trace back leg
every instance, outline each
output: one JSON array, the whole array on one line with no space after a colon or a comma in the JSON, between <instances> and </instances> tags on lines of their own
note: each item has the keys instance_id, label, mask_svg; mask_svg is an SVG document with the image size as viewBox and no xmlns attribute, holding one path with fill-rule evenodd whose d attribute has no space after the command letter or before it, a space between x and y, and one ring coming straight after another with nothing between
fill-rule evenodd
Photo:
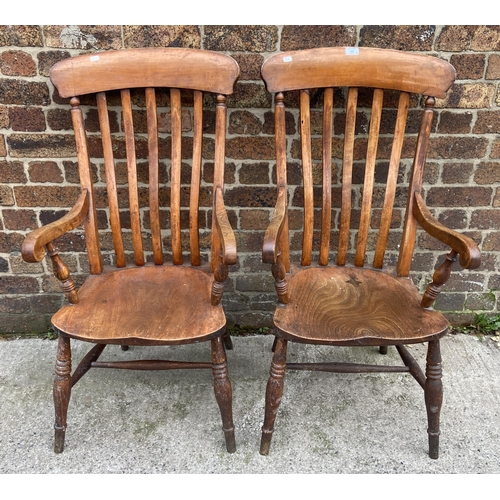
<instances>
[{"instance_id":1,"label":"back leg","mask_svg":"<svg viewBox=\"0 0 500 500\"><path fill-rule=\"evenodd\" d=\"M385 355L387 354L388 350L388 346L384 345L385 346L380 346L379 349L380 354Z\"/></svg>"}]
</instances>

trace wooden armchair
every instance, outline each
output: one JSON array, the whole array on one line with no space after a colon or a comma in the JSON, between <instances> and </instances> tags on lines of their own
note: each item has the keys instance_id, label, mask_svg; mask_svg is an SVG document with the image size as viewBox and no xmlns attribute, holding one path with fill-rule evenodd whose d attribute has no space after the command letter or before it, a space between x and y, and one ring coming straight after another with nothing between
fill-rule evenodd
<instances>
[{"instance_id":1,"label":"wooden armchair","mask_svg":"<svg viewBox=\"0 0 500 500\"><path fill-rule=\"evenodd\" d=\"M51 69L51 79L62 97L70 97L82 193L66 217L29 233L22 246L22 257L29 262L41 261L46 249L69 302L52 317L52 324L59 337L54 385L55 421L55 452L63 452L68 404L72 388L91 367L147 370L193 369L208 368L213 372L215 395L221 412L227 452L236 451L232 415L232 391L227 371L225 348L232 348L221 300L229 265L236 263L236 243L223 202L226 119L226 95L231 94L239 72L238 64L230 57L217 53L191 49L154 48L113 51L83 55L61 61ZM119 344L125 350L130 346L165 346L201 342L211 342L211 362L194 362L161 360L104 362L98 360L107 344ZM90 274L78 291L53 241L83 223L84 227ZM70 339L96 344L71 374ZM213 155L213 189L201 184L202 148L208 156ZM203 107L214 104L214 123L203 118ZM86 115L89 104L97 107L98 125ZM105 265L101 249L103 245L114 248ZM94 186L92 169L96 166L101 175L100 185ZM202 138L208 123L211 136ZM186 117L193 127L183 125Z\"/></svg>"},{"instance_id":2,"label":"wooden armchair","mask_svg":"<svg viewBox=\"0 0 500 500\"><path fill-rule=\"evenodd\" d=\"M403 52L370 48L322 48L284 53L271 57L262 66L262 76L269 91L275 93L275 115L277 188L278 192L276 207L264 239L262 257L271 267L279 302L274 315L275 336L274 351L266 395L265 418L262 433L260 454L268 455L276 415L283 394L285 370L320 370L330 372L409 372L423 388L428 417L429 456L438 458L440 409L442 404L441 362L439 340L447 331L450 323L431 306L449 277L452 264L458 257L462 268L473 269L480 265L480 251L472 240L445 227L432 216L422 197L422 179L434 113L435 97L443 98L455 79L454 67L438 58ZM335 346L379 346L382 354L387 353L387 346L395 345L404 366L392 366L334 363L286 363L287 341ZM424 230L451 248L422 297L409 277L418 224ZM285 104L287 100L293 104L295 100L300 111L300 139L287 140ZM427 366L424 374L404 344L428 342ZM301 164L303 189L290 187L287 181L287 155ZM416 111L411 109L421 101L422 105L420 125L413 125Z\"/></svg>"}]
</instances>

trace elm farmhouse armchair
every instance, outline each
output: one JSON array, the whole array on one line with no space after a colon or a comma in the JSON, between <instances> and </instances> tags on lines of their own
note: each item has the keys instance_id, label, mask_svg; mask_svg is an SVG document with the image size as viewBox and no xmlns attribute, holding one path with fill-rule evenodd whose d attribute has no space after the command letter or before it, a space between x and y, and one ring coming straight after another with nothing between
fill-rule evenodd
<instances>
[{"instance_id":1,"label":"elm farmhouse armchair","mask_svg":"<svg viewBox=\"0 0 500 500\"><path fill-rule=\"evenodd\" d=\"M277 199L275 210L264 238L262 260L271 265L278 301L274 316L274 351L266 394L260 453L268 455L276 417L283 396L285 370L317 370L329 372L409 372L423 389L428 418L429 457L438 459L440 411L443 397L440 339L448 331L449 323L432 305L449 276L453 262L458 259L462 268L473 269L480 265L480 250L471 239L445 227L434 218L424 201L422 181L433 123L435 98L444 98L455 79L455 70L449 63L436 57L374 48L337 47L312 49L276 54L265 61L261 71L268 90L274 94L275 113ZM287 342L333 346L378 346L383 355L389 346L395 346L402 360L402 366L368 365L349 363L287 363ZM418 226L451 248L422 297L409 277ZM285 102L300 110L300 129L296 136L288 136ZM406 345L415 343L428 343L425 375ZM287 181L287 174L299 175L301 171L301 186L293 187Z\"/></svg>"},{"instance_id":2,"label":"elm farmhouse armchair","mask_svg":"<svg viewBox=\"0 0 500 500\"><path fill-rule=\"evenodd\" d=\"M228 376L225 348L232 349L221 300L229 265L236 263L236 243L223 202L226 126L226 96L232 93L240 68L231 57L216 52L179 48L149 48L101 52L69 58L52 66L50 77L61 97L70 98L81 188L81 193L73 208L62 218L30 233L22 245L22 255L27 262L39 262L47 251L68 302L52 318L53 328L59 335L53 392L55 408L55 452L63 452L70 390L91 367L147 370L212 369L215 394L221 412L227 452L235 452L231 386ZM207 362L155 360L100 361L99 357L108 344L118 344L125 350L130 346L170 346L202 341L211 343L211 356ZM78 290L57 250L57 238L83 224L90 274ZM70 342L74 338L94 345L72 373ZM201 184L202 156L213 162L213 186ZM204 119L204 107L214 107L209 120ZM193 124L186 133L183 121L186 114ZM94 187L93 168L98 170L98 184ZM90 119L90 113L97 107L98 120ZM112 251L103 258L102 246Z\"/></svg>"}]
</instances>

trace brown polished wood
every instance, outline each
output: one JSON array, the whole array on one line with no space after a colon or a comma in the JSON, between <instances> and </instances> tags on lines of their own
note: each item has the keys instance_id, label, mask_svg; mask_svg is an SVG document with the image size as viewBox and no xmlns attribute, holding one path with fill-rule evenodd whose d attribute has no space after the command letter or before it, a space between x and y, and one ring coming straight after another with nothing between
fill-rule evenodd
<instances>
[{"instance_id":1,"label":"brown polished wood","mask_svg":"<svg viewBox=\"0 0 500 500\"><path fill-rule=\"evenodd\" d=\"M455 79L455 71L450 64L438 58L405 52L370 48L337 47L288 52L273 56L263 63L261 72L268 90L275 93L277 181L277 203L263 241L262 259L271 266L279 303L274 314L275 337L261 442L261 454L268 455L276 416L283 393L285 369L347 373L400 372L411 374L424 390L429 424L429 456L437 459L439 444L439 415L442 398L441 367L439 340L447 332L449 324L445 317L431 307L450 275L452 263L458 259L463 268L474 269L480 264L480 250L471 239L443 226L431 214L422 197L422 180L433 120L436 97L443 98ZM298 238L288 230L287 217L289 189L286 178L286 136L284 103L287 91L300 91L300 139L304 194L302 248L297 248ZM349 363L286 363L286 342L335 346L377 346L383 355L394 345L402 360L402 366ZM432 236L452 248L437 271L422 298L409 276L418 225ZM406 130L413 93L425 95L419 134L407 137ZM323 89L321 143L311 129L313 93ZM311 173L313 160L319 160L318 143L322 148L323 185L321 198L314 194ZM403 230L391 235L396 197L408 192L405 212L401 211ZM428 342L427 369L424 373L406 345ZM413 143L414 153L409 185L402 186L401 164ZM314 213L321 213L320 238L315 242ZM332 173L333 158L338 163L339 151L342 157L340 173ZM384 160L387 177L377 175L377 169ZM369 125L356 123L362 114L369 116ZM392 133L387 132L388 116L393 116ZM372 89L371 110L365 109L370 106L366 88ZM343 132L331 124L345 122ZM321 107L321 99L314 98L314 106ZM360 166L365 176L359 181ZM339 186L335 185L334 175L338 175ZM374 223L375 210L378 216L378 224ZM288 264L294 256L297 264ZM331 190L341 194L336 199ZM293 236L294 252L290 250ZM362 185L356 192L355 183Z\"/></svg>"},{"instance_id":2,"label":"brown polished wood","mask_svg":"<svg viewBox=\"0 0 500 500\"><path fill-rule=\"evenodd\" d=\"M221 300L230 265L236 264L236 240L228 219L223 199L226 131L226 95L231 93L239 73L238 65L231 57L203 50L159 48L123 50L95 53L62 60L51 69L51 79L62 97L71 97L72 112L82 193L66 217L29 233L22 247L23 258L31 263L42 260L46 251L52 262L54 272L69 302L52 317L52 324L59 337L54 386L55 422L55 452L63 452L71 388L92 368L108 368L146 370L212 369L215 397L220 409L227 452L236 450L232 412L232 390L228 375L225 348L232 348ZM166 346L201 342L210 342L210 358L206 361L136 360L108 361L99 359L108 344L120 345L124 351L130 346ZM83 224L91 273L78 290L57 250L57 238ZM200 208L204 101L216 103L215 146L215 169L212 204ZM80 95L95 93L100 133L87 129ZM70 338L95 344L71 374ZM206 248L200 246L200 210L213 216L212 233ZM92 167L101 164L106 189L94 188ZM182 113L191 113L194 129L184 137ZM103 215L109 214L109 230L100 235L101 220L97 221L97 207ZM105 267L100 243L107 240L107 248L114 252ZM189 238L184 238L183 211L189 210ZM170 117L171 128L159 125L159 115ZM190 192L188 206L182 201L184 191ZM181 176L185 168L191 171L187 181ZM203 97L206 92L214 93L212 101ZM209 233L212 227L201 227Z\"/></svg>"}]
</instances>

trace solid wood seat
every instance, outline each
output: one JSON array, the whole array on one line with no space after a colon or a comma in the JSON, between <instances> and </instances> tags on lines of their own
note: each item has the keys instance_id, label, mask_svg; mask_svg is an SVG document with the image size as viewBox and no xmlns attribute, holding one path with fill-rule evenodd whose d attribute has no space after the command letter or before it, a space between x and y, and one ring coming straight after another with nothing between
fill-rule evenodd
<instances>
[{"instance_id":1,"label":"solid wood seat","mask_svg":"<svg viewBox=\"0 0 500 500\"><path fill-rule=\"evenodd\" d=\"M23 242L22 255L27 262L40 262L47 253L69 303L53 315L52 324L59 336L53 392L55 411L55 453L64 450L68 406L72 387L92 368L138 369L142 370L211 369L216 399L220 409L227 452L234 452L236 448L232 413L232 390L228 374L225 348L233 348L221 302L229 266L236 263L236 242L223 201L226 130L226 96L231 94L239 73L238 63L229 56L209 51L179 48L121 49L64 59L51 68L51 80L62 98L70 98L71 111L81 192L72 209L62 218L30 233ZM187 344L202 341L210 342L207 362L160 359L128 359L110 362L99 359L107 344L120 344L125 351L130 346ZM74 258L91 272L78 290L57 248L60 237L83 225L87 253ZM72 371L71 338L95 344ZM210 111L208 128L205 110L210 105ZM204 175L205 165L211 173Z\"/></svg>"},{"instance_id":2,"label":"solid wood seat","mask_svg":"<svg viewBox=\"0 0 500 500\"><path fill-rule=\"evenodd\" d=\"M408 277L391 276L381 271L347 267L317 267L301 269L291 273L288 280L290 299L287 304L280 304L274 315L274 324L283 338L304 343L313 343L333 345L355 345L374 342L380 345L394 345L400 343L421 342L423 338L430 340L438 338L447 330L449 323L440 313L434 310L424 309L420 306L421 297Z\"/></svg>"},{"instance_id":3,"label":"solid wood seat","mask_svg":"<svg viewBox=\"0 0 500 500\"><path fill-rule=\"evenodd\" d=\"M123 269L106 269L102 274L89 276L79 291L79 300L77 304L64 306L52 317L52 324L57 331L79 340L125 345L176 345L189 342L207 340L222 334L227 322L221 305L212 306L210 299L213 279L212 275L205 270L184 266L150 266L134 267ZM198 293L193 298L193 289Z\"/></svg>"},{"instance_id":4,"label":"solid wood seat","mask_svg":"<svg viewBox=\"0 0 500 500\"><path fill-rule=\"evenodd\" d=\"M266 393L266 404L260 451L264 455L269 453L274 424L283 395L285 371L290 369L348 373L377 372L408 372L424 390L428 421L429 456L437 459L439 447L439 422L443 391L439 339L448 331L448 321L431 307L449 277L452 265L457 259L463 268L474 269L480 265L480 252L473 240L439 224L424 203L423 172L430 143L436 98L444 98L455 77L455 70L448 62L419 54L363 47L337 47L294 51L275 55L264 62L261 72L268 90L274 93L275 117L277 202L262 247L263 261L271 265L278 301L274 316L274 351ZM395 346L402 360L403 366L369 365L350 363L287 363L287 345L288 341L335 346L378 346L381 354L387 353L388 346ZM409 277L418 225L430 235L451 248L422 295ZM425 374L404 344L428 342ZM300 126L296 137L285 113L285 104L298 113ZM302 169L302 183L296 186L288 182L289 171L297 166Z\"/></svg>"}]
</instances>

